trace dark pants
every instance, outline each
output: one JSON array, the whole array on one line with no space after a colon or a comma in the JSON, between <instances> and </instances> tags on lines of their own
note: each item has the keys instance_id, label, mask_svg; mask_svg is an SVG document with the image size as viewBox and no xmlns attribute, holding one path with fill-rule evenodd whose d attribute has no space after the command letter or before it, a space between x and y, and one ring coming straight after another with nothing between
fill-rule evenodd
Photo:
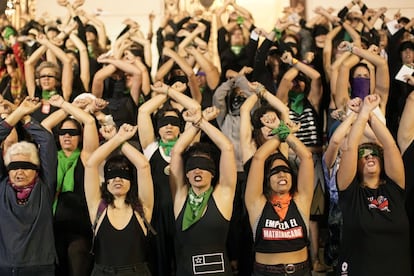
<instances>
[{"instance_id":1,"label":"dark pants","mask_svg":"<svg viewBox=\"0 0 414 276\"><path fill-rule=\"evenodd\" d=\"M111 266L107 266L96 264L95 265L92 272L91 276L151 276L148 266L146 263L140 263L140 264L125 266L119 266L115 267Z\"/></svg>"},{"instance_id":2,"label":"dark pants","mask_svg":"<svg viewBox=\"0 0 414 276\"><path fill-rule=\"evenodd\" d=\"M54 276L55 274L55 266L53 265L43 265L39 266L17 267L0 267L0 275L3 276L35 276L33 275L40 276Z\"/></svg>"}]
</instances>

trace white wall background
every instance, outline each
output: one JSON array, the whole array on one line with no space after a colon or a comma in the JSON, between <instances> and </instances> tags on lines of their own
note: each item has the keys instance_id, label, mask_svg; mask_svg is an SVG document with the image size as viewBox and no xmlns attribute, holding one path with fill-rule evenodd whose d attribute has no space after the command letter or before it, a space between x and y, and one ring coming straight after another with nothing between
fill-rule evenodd
<instances>
[{"instance_id":1,"label":"white wall background","mask_svg":"<svg viewBox=\"0 0 414 276\"><path fill-rule=\"evenodd\" d=\"M148 14L153 11L156 16L154 32L163 13L163 0L85 0L84 9L90 13L95 12L99 9L103 10L100 17L106 24L109 38L113 39L123 29L122 21L129 17L139 22L141 26L141 30L146 34L148 27ZM251 11L255 19L256 25L270 30L277 18L281 14L282 8L289 5L289 0L237 0L237 3ZM366 0L365 3L371 8L388 7L386 15L391 18L399 9L403 15L413 19L414 16L414 0ZM57 4L55 0L37 0L37 10L36 14L37 18L42 17L50 17L63 16L66 10ZM333 7L337 11L350 1L314 0L307 0L307 14L308 18L313 16L313 10L316 6ZM191 2L197 2L193 0L188 0L186 5L185 0L181 0L183 5L191 10ZM221 4L224 0L215 0L216 4Z\"/></svg>"},{"instance_id":2,"label":"white wall background","mask_svg":"<svg viewBox=\"0 0 414 276\"><path fill-rule=\"evenodd\" d=\"M101 14L99 18L105 23L108 37L113 41L124 27L122 21L126 18L131 18L139 23L141 27L141 31L146 35L148 30L148 16L152 11L156 16L154 27L154 35L158 27L159 21L162 17L164 8L163 0L86 0L83 9L89 13L94 13L100 10ZM270 31L277 19L282 13L283 7L289 6L290 0L236 0L238 4L249 10L253 15L256 25ZM399 9L403 16L410 18L414 18L414 0L365 0L364 2L371 8L387 7L388 9L386 16L391 18ZM36 18L51 18L62 17L66 13L66 9L58 5L55 0L37 0ZM345 5L351 1L340 0L338 1L327 0L307 0L306 10L308 19L314 15L313 11L316 6L329 7L333 7L338 12ZM195 0L181 0L181 7L187 8L187 10L193 10ZM153 44L153 61L157 60L157 52L154 37ZM222 4L224 0L215 0L214 6Z\"/></svg>"}]
</instances>

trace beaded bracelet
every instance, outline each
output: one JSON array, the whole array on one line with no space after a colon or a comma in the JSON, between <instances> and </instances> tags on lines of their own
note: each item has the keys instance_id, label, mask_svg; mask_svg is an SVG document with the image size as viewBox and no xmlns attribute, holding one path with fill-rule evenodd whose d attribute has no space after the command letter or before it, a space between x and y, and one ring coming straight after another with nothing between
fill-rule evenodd
<instances>
[{"instance_id":1,"label":"beaded bracelet","mask_svg":"<svg viewBox=\"0 0 414 276\"><path fill-rule=\"evenodd\" d=\"M281 120L279 126L271 131L271 135L277 135L279 138L281 142L285 142L287 138L290 133L290 129L289 128L285 123L285 122Z\"/></svg>"}]
</instances>

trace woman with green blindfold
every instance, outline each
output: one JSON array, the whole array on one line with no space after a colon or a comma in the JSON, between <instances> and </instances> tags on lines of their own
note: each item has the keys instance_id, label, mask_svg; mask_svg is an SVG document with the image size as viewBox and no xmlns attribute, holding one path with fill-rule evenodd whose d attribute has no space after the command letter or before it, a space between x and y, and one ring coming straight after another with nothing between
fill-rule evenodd
<instances>
[{"instance_id":1,"label":"woman with green blindfold","mask_svg":"<svg viewBox=\"0 0 414 276\"><path fill-rule=\"evenodd\" d=\"M349 275L411 275L410 241L408 220L404 204L405 192L405 184L404 167L400 152L391 134L385 125L377 116L374 111L381 102L380 95L373 94L365 97L356 119L351 128L347 141L346 150L342 151L341 162L336 175L339 192L339 205L342 211L343 219L342 236L340 245L338 267L342 267L342 273ZM360 144L366 124L369 123L381 146L371 143ZM393 252L387 258L383 258L383 252ZM381 244L381 250L372 245Z\"/></svg>"},{"instance_id":2,"label":"woman with green blindfold","mask_svg":"<svg viewBox=\"0 0 414 276\"><path fill-rule=\"evenodd\" d=\"M227 235L232 214L237 174L235 155L233 145L225 135L207 121L216 117L219 111L214 107L206 109L201 116L200 109L185 111L183 115L186 121L192 123L181 135L173 149L170 165L170 184L174 200L175 234L175 247L177 263L176 275L184 276L205 273L217 275L233 275L226 248ZM218 169L214 157L207 144L197 143L187 148L191 143L200 130L204 131L221 152ZM205 262L199 262L202 258Z\"/></svg>"}]
</instances>

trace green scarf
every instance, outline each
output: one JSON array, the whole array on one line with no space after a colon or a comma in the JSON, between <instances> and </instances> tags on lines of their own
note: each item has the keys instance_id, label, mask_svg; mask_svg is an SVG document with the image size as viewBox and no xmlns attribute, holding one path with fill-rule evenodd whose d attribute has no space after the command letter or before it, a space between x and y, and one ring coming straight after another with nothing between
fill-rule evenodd
<instances>
[{"instance_id":1,"label":"green scarf","mask_svg":"<svg viewBox=\"0 0 414 276\"><path fill-rule=\"evenodd\" d=\"M74 171L78 161L80 154L80 150L76 148L68 158L64 153L63 150L58 151L58 156L57 179L57 183L56 194L53 205L53 213L55 213L58 201L58 197L61 192L74 191Z\"/></svg>"},{"instance_id":2,"label":"green scarf","mask_svg":"<svg viewBox=\"0 0 414 276\"><path fill-rule=\"evenodd\" d=\"M53 95L57 94L57 91L53 90L51 91L47 90L43 90L42 93L42 99L49 100Z\"/></svg>"},{"instance_id":3,"label":"green scarf","mask_svg":"<svg viewBox=\"0 0 414 276\"><path fill-rule=\"evenodd\" d=\"M7 40L9 40L10 36L15 35L16 35L16 32L12 29L14 28L9 27L5 27L4 32L4 38Z\"/></svg>"},{"instance_id":4,"label":"green scarf","mask_svg":"<svg viewBox=\"0 0 414 276\"><path fill-rule=\"evenodd\" d=\"M303 113L304 105L304 101L303 101L305 96L303 92L298 92L290 90L288 94L290 105L290 109L293 110L296 114L300 115Z\"/></svg>"},{"instance_id":5,"label":"green scarf","mask_svg":"<svg viewBox=\"0 0 414 276\"><path fill-rule=\"evenodd\" d=\"M214 187L210 187L209 189L200 195L197 196L194 192L192 188L189 189L188 197L184 213L183 221L182 226L182 231L186 230L200 219L204 211L207 206L207 203L212 193Z\"/></svg>"},{"instance_id":6,"label":"green scarf","mask_svg":"<svg viewBox=\"0 0 414 276\"><path fill-rule=\"evenodd\" d=\"M167 156L170 156L171 149L172 149L176 142L178 138L176 138L173 140L165 142L160 139L159 141L159 145L163 148L164 152Z\"/></svg>"},{"instance_id":7,"label":"green scarf","mask_svg":"<svg viewBox=\"0 0 414 276\"><path fill-rule=\"evenodd\" d=\"M244 47L242 46L231 46L231 50L235 55L239 55L241 51Z\"/></svg>"}]
</instances>

